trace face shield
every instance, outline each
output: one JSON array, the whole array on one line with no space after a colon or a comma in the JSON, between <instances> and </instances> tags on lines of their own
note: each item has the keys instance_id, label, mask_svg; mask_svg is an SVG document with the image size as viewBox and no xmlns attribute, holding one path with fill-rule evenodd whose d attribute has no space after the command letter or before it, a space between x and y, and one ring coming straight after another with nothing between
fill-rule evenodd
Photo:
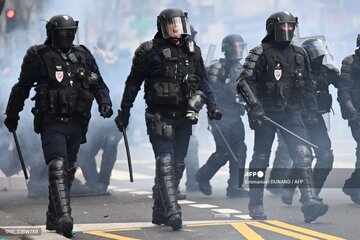
<instances>
[{"instance_id":1,"label":"face shield","mask_svg":"<svg viewBox=\"0 0 360 240\"><path fill-rule=\"evenodd\" d=\"M275 24L274 31L275 37L275 41L280 42L290 42L292 39L293 38L296 25L296 24L292 22L293 23L285 22L281 22L283 23L279 23Z\"/></svg>"},{"instance_id":2,"label":"face shield","mask_svg":"<svg viewBox=\"0 0 360 240\"><path fill-rule=\"evenodd\" d=\"M54 47L61 49L68 49L72 47L73 43L75 37L76 29L56 29L52 31L52 43Z\"/></svg>"},{"instance_id":3,"label":"face shield","mask_svg":"<svg viewBox=\"0 0 360 240\"><path fill-rule=\"evenodd\" d=\"M243 58L244 49L246 48L246 43L240 42L235 42L227 44L224 47L224 53L225 57L230 60L235 60Z\"/></svg>"},{"instance_id":4,"label":"face shield","mask_svg":"<svg viewBox=\"0 0 360 240\"><path fill-rule=\"evenodd\" d=\"M316 39L318 40L314 41L309 44L304 43L303 46L306 50L309 56L309 57L312 61L316 59L321 59L321 63L324 64L328 64L333 62L333 56L330 50L325 42L320 39Z\"/></svg>"},{"instance_id":5,"label":"face shield","mask_svg":"<svg viewBox=\"0 0 360 240\"><path fill-rule=\"evenodd\" d=\"M190 24L188 23L188 19L185 17L176 17L172 18L166 19L161 22L161 26L162 34L163 38L167 39L168 38L180 39L182 35L190 35Z\"/></svg>"}]
</instances>

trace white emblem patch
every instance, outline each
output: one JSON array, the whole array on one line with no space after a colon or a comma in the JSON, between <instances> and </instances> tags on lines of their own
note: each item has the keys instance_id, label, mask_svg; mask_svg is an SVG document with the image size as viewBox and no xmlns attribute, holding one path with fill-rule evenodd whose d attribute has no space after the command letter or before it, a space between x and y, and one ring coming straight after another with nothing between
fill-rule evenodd
<instances>
[{"instance_id":1,"label":"white emblem patch","mask_svg":"<svg viewBox=\"0 0 360 240\"><path fill-rule=\"evenodd\" d=\"M66 20L70 19L69 18L69 17L65 15L62 17Z\"/></svg>"},{"instance_id":2,"label":"white emblem patch","mask_svg":"<svg viewBox=\"0 0 360 240\"><path fill-rule=\"evenodd\" d=\"M58 82L61 82L63 79L64 75L63 71L56 71L55 74L55 76Z\"/></svg>"},{"instance_id":3,"label":"white emblem patch","mask_svg":"<svg viewBox=\"0 0 360 240\"><path fill-rule=\"evenodd\" d=\"M275 69L274 72L274 76L277 81L279 81L282 76L282 70L280 69Z\"/></svg>"},{"instance_id":4,"label":"white emblem patch","mask_svg":"<svg viewBox=\"0 0 360 240\"><path fill-rule=\"evenodd\" d=\"M282 75L282 71L280 63L277 63L274 70L274 76L277 81L279 81L281 79Z\"/></svg>"}]
</instances>

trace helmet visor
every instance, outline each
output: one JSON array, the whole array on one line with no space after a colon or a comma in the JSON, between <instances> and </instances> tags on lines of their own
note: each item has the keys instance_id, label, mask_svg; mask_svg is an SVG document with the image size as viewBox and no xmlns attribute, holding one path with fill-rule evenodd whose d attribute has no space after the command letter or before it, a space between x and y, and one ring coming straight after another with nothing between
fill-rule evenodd
<instances>
[{"instance_id":1,"label":"helmet visor","mask_svg":"<svg viewBox=\"0 0 360 240\"><path fill-rule=\"evenodd\" d=\"M294 35L295 27L296 24L294 23L283 22L275 25L275 41L280 42L288 41L289 42L291 41Z\"/></svg>"},{"instance_id":2,"label":"helmet visor","mask_svg":"<svg viewBox=\"0 0 360 240\"><path fill-rule=\"evenodd\" d=\"M61 29L57 30L54 30L53 32L52 39L52 43L54 47L62 49L68 49L72 47L73 43L75 37L76 29Z\"/></svg>"},{"instance_id":3,"label":"helmet visor","mask_svg":"<svg viewBox=\"0 0 360 240\"><path fill-rule=\"evenodd\" d=\"M320 56L327 55L331 55L326 45L323 41L319 40L317 40L308 45L305 45L304 47L308 53L311 60L312 60Z\"/></svg>"},{"instance_id":4,"label":"helmet visor","mask_svg":"<svg viewBox=\"0 0 360 240\"><path fill-rule=\"evenodd\" d=\"M181 38L181 35L185 34L188 35L190 34L190 25L186 17L176 17L172 18L166 19L161 23L162 36L166 39L170 37L173 38Z\"/></svg>"},{"instance_id":5,"label":"helmet visor","mask_svg":"<svg viewBox=\"0 0 360 240\"><path fill-rule=\"evenodd\" d=\"M226 44L224 47L225 54L226 58L230 59L231 60L241 59L243 56L244 48L246 47L246 43L240 42L232 42L234 43Z\"/></svg>"}]
</instances>

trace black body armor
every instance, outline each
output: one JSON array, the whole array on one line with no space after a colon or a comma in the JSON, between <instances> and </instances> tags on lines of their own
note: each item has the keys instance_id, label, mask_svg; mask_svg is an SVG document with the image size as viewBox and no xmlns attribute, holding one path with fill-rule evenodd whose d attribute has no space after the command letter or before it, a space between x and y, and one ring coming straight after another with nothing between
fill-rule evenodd
<instances>
[{"instance_id":1,"label":"black body armor","mask_svg":"<svg viewBox=\"0 0 360 240\"><path fill-rule=\"evenodd\" d=\"M220 109L225 113L224 116L231 115L244 115L245 111L243 98L237 94L235 86L236 85L236 81L239 76L242 69L241 63L237 60L233 60L219 59L211 64L207 69L207 74L210 85L213 91Z\"/></svg>"},{"instance_id":2,"label":"black body armor","mask_svg":"<svg viewBox=\"0 0 360 240\"><path fill-rule=\"evenodd\" d=\"M147 78L145 82L145 100L149 107L160 107L165 105L174 106L186 106L187 100L186 94L187 94L188 79L189 75L194 73L192 56L183 51L183 48L177 48L176 46L170 45L164 39L153 39L153 48L161 57L160 66L153 66L157 68L157 71L153 71L150 77Z\"/></svg>"},{"instance_id":3,"label":"black body armor","mask_svg":"<svg viewBox=\"0 0 360 240\"><path fill-rule=\"evenodd\" d=\"M332 101L332 97L330 93L329 92L329 85L332 84L336 87L339 85L337 85L339 78L339 71L334 66L330 64L326 64L321 66L320 70L316 71L314 70L312 73L313 78L316 83L316 93L318 104L318 112L322 114L326 113L331 111Z\"/></svg>"},{"instance_id":4,"label":"black body armor","mask_svg":"<svg viewBox=\"0 0 360 240\"><path fill-rule=\"evenodd\" d=\"M293 51L291 55L286 60L280 51L272 45L267 43L262 44L264 54L267 62L267 74L262 81L259 81L257 87L258 97L264 108L270 111L283 111L287 109L291 111L296 111L304 109L304 103L298 99L303 99L303 92L305 88L305 83L304 79L306 76L306 71L305 54L303 49L292 45Z\"/></svg>"},{"instance_id":5,"label":"black body armor","mask_svg":"<svg viewBox=\"0 0 360 240\"><path fill-rule=\"evenodd\" d=\"M45 64L46 70L46 74L40 74L40 79L37 80L37 85L35 89L36 95L31 99L35 101L35 107L32 111L36 117L40 118L42 124L47 124L56 121L64 122L85 121L86 126L89 119L94 96L92 90L99 87L98 75L87 71L85 65L85 55L88 50L84 47L80 46L74 47L72 52L67 55L61 52L53 51L46 45L39 45L38 52Z\"/></svg>"}]
</instances>

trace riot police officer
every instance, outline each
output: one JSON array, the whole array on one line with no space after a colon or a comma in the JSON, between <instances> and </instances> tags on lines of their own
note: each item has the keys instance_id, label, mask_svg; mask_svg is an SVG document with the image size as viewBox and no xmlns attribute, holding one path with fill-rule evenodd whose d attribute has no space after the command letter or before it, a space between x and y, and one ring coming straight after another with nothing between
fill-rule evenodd
<instances>
[{"instance_id":1,"label":"riot police officer","mask_svg":"<svg viewBox=\"0 0 360 240\"><path fill-rule=\"evenodd\" d=\"M155 184L153 188L153 194L154 202L152 220L153 224L163 224L171 226L174 231L182 227L181 210L176 197L176 190L185 168L184 161L187 151L193 123L197 122L199 111L204 103L207 103L208 115L211 119L220 119L222 115L217 107L212 93L208 85L200 48L186 36L190 33L187 13L179 9L164 9L157 17L157 32L153 40L142 43L135 53L131 71L126 81L121 106L121 110L115 121L120 131L124 130L128 124L131 107L144 80L145 101L147 105L146 114L147 129L156 159L156 165Z\"/></svg>"},{"instance_id":2,"label":"riot police officer","mask_svg":"<svg viewBox=\"0 0 360 240\"><path fill-rule=\"evenodd\" d=\"M268 166L271 149L277 127L266 121L267 117L277 122L303 138L306 138L306 130L302 120L301 111L305 108L309 115L315 120L317 116L315 86L310 77L309 66L309 61L304 50L291 44L295 28L298 23L298 19L288 12L276 12L269 17L266 22L267 34L260 45L252 49L246 59L237 84L237 90L244 98L249 108L248 114L250 127L255 130L254 152L250 164L250 172L256 172L249 177L250 195L249 207L250 215L253 219L266 219L263 206L264 174ZM311 155L310 148L302 142L288 133L279 129L285 140L290 154L293 160L293 166L296 170L296 178L303 180L300 186L302 209L305 222L312 222L327 212L328 206L318 199L312 187Z\"/></svg>"},{"instance_id":3,"label":"riot police officer","mask_svg":"<svg viewBox=\"0 0 360 240\"><path fill-rule=\"evenodd\" d=\"M341 74L341 78L338 91L339 97L338 99L340 103L342 115L344 119L348 120L348 124L351 129L352 135L357 144L356 152L356 156L355 169L350 178L346 180L344 185L342 189L345 194L349 196L354 203L360 204L360 157L360 86L360 33L357 38L357 45L358 49L355 50L355 54L348 56L342 61Z\"/></svg>"},{"instance_id":4,"label":"riot police officer","mask_svg":"<svg viewBox=\"0 0 360 240\"><path fill-rule=\"evenodd\" d=\"M246 157L245 132L243 123L241 117L245 112L244 106L239 99L234 86L242 68L240 61L242 58L243 52L246 45L241 35L235 34L229 34L222 41L222 51L226 57L215 61L208 67L207 72L210 85L213 90L219 106L224 114L223 120L218 123L210 121L211 130L216 144L216 151L210 156L208 160L199 170L196 174L200 189L204 195L211 195L212 191L210 180L222 166L229 162L229 173L228 186L226 190L226 195L231 198L238 197L248 197L248 192L240 186L242 186Z\"/></svg>"},{"instance_id":5,"label":"riot police officer","mask_svg":"<svg viewBox=\"0 0 360 240\"><path fill-rule=\"evenodd\" d=\"M69 193L76 169L74 165L80 144L86 141L85 135L90 117L90 111L94 97L99 105L100 115L108 119L112 114L111 101L109 95L109 91L102 78L93 56L84 45L72 45L79 23L67 14L53 16L46 24L47 39L44 44L31 46L28 50L23 60L19 81L13 86L7 106L5 124L11 133L17 129L19 117L21 111L32 87L35 86L35 96L31 99L35 101L35 107L31 109L35 117L34 122L34 130L41 135L42 146L45 159L48 169L49 191L49 203L46 222L46 229L55 230L67 237L72 237L73 221L71 214L70 200Z\"/></svg>"},{"instance_id":6,"label":"riot police officer","mask_svg":"<svg viewBox=\"0 0 360 240\"><path fill-rule=\"evenodd\" d=\"M319 194L324 184L326 179L332 168L334 159L333 151L331 149L331 140L328 134L326 125L322 114L331 112L332 103L332 97L328 90L331 83L337 89L340 81L340 73L338 69L331 64L324 61L331 56L331 55L325 42L319 38L309 38L302 43L302 47L306 50L310 60L311 74L312 78L316 83L316 95L318 104L317 117L317 121L313 121L312 117L305 111L303 115L303 119L307 128L309 137L312 143L318 146L314 151L316 159L316 163L314 167L313 175L316 194ZM292 197L295 185L292 185L285 188L283 192L282 201L287 204L292 204Z\"/></svg>"}]
</instances>

